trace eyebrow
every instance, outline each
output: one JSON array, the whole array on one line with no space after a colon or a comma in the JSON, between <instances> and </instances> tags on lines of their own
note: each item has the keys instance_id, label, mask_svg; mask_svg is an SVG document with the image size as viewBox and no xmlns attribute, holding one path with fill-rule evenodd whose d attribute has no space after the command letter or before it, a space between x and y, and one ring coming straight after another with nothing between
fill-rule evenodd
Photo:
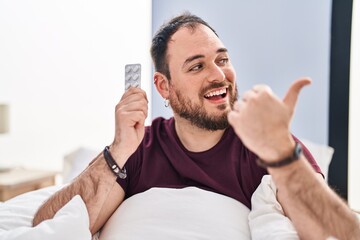
<instances>
[{"instance_id":1,"label":"eyebrow","mask_svg":"<svg viewBox=\"0 0 360 240\"><path fill-rule=\"evenodd\" d=\"M183 65L183 68L189 63L195 60L200 58L204 58L206 56L204 55L199 54L191 56L190 57L186 59ZM215 52L217 53L221 53L225 52L225 53L229 51L225 48L220 48Z\"/></svg>"}]
</instances>

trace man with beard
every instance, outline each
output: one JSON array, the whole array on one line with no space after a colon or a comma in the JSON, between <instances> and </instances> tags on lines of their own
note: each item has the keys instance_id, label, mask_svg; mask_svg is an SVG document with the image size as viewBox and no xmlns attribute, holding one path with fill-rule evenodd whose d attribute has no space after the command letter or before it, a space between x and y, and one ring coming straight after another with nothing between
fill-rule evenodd
<instances>
[{"instance_id":1,"label":"man with beard","mask_svg":"<svg viewBox=\"0 0 360 240\"><path fill-rule=\"evenodd\" d=\"M115 109L116 125L114 141L91 163L87 169L68 186L56 193L40 209L32 222L36 225L45 219L52 218L57 211L75 195L79 193L87 206L92 234L98 230L125 199L154 187L181 188L192 186L222 194L232 198L251 208L250 198L268 169L276 176L284 175L282 170L302 163L314 179L318 179L316 172L321 171L309 152L304 148L304 154L300 154L301 143L289 132L289 126L298 93L303 86L309 83L309 79L301 79L293 83L283 102L274 96L268 86L258 85L243 95L241 102L237 102L236 75L230 60L229 53L212 28L200 18L186 13L173 19L162 27L153 38L151 52L155 67L154 83L159 93L165 100L165 105L172 108L174 115L171 119L156 118L149 127L143 126L148 112L146 92L138 88L131 88L125 92ZM323 237L333 233L327 228L323 231L318 230L324 227L310 213L301 218L292 212L292 208L300 203L290 200L278 179L280 185L278 195L279 202L295 223L300 235L307 237ZM308 190L309 184L303 188ZM305 227L299 227L302 223Z\"/></svg>"}]
</instances>

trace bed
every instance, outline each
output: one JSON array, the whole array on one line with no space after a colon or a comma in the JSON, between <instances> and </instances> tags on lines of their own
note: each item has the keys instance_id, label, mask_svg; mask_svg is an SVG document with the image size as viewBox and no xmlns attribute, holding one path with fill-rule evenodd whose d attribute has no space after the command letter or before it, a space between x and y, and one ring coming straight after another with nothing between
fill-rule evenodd
<instances>
[{"instance_id":1,"label":"bed","mask_svg":"<svg viewBox=\"0 0 360 240\"><path fill-rule=\"evenodd\" d=\"M80 196L76 196L57 213L53 219L45 221L34 228L31 227L31 222L36 210L46 198L64 186L57 186L49 187L21 195L2 203L0 207L0 239L30 239L98 239L102 240L119 239L259 239L279 239L279 235L286 239L299 239L290 221L283 216L281 207L276 201L274 191L270 176L266 175L253 198L254 209L251 213L246 206L231 198L194 187L189 187L181 189L154 188L125 200L108 221L99 233L91 237L89 230L89 221L86 207Z\"/></svg>"},{"instance_id":2,"label":"bed","mask_svg":"<svg viewBox=\"0 0 360 240\"><path fill-rule=\"evenodd\" d=\"M66 185L54 186L23 194L0 204L0 239L16 240L37 239L91 239L95 240L126 239L231 239L299 239L291 222L284 215L282 209L275 196L276 188L272 181L270 176L265 176L252 198L252 210L235 200L226 196L207 191L194 187L189 187L181 189L154 188L125 200L99 232L92 236L89 230L89 221L86 207L80 196L75 196L70 202L60 209L53 219L45 221L32 229L31 225L32 219L38 207L52 194ZM75 176L87 163L79 164L78 154L89 159L90 154L83 149L77 154L72 153L65 158L67 165L78 166L77 170L71 167L65 170L67 178L71 179L70 175ZM318 154L324 154L323 148ZM313 148L312 152L318 151ZM327 165L331 160L327 160Z\"/></svg>"}]
</instances>

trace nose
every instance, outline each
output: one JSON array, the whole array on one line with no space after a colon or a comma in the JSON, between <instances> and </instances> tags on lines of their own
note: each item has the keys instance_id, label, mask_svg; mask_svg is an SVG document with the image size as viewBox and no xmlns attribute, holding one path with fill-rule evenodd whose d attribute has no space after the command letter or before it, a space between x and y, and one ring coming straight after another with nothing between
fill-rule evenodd
<instances>
[{"instance_id":1,"label":"nose","mask_svg":"<svg viewBox=\"0 0 360 240\"><path fill-rule=\"evenodd\" d=\"M221 82L225 80L225 74L222 68L214 63L209 68L208 76L207 78L209 82Z\"/></svg>"}]
</instances>

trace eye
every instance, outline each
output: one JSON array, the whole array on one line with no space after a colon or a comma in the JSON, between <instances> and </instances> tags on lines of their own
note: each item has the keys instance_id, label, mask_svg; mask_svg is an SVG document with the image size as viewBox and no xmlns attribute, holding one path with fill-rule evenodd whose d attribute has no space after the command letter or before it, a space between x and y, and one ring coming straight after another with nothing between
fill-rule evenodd
<instances>
[{"instance_id":1,"label":"eye","mask_svg":"<svg viewBox=\"0 0 360 240\"><path fill-rule=\"evenodd\" d=\"M226 65L229 61L229 58L223 57L225 58L221 58L218 62L218 64L222 66Z\"/></svg>"},{"instance_id":2,"label":"eye","mask_svg":"<svg viewBox=\"0 0 360 240\"><path fill-rule=\"evenodd\" d=\"M189 72L192 72L201 70L203 66L203 64L197 64L193 66L189 69Z\"/></svg>"}]
</instances>

